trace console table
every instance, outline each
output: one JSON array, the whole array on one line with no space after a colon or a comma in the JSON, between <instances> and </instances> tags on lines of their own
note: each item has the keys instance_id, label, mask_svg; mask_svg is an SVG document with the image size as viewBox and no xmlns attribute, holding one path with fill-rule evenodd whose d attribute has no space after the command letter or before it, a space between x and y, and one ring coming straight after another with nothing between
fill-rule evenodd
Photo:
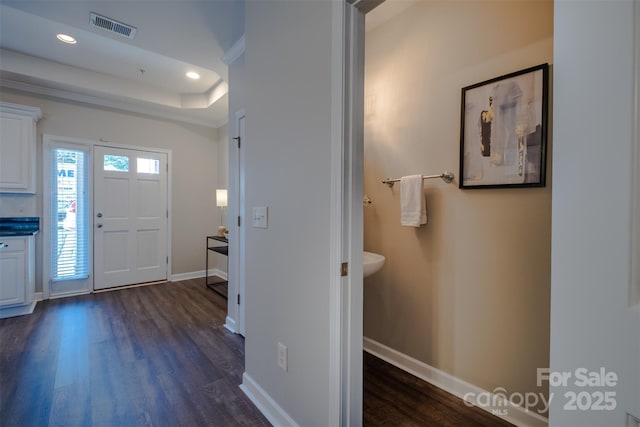
<instances>
[{"instance_id":1,"label":"console table","mask_svg":"<svg viewBox=\"0 0 640 427\"><path fill-rule=\"evenodd\" d=\"M209 277L209 253L210 251L218 253L228 257L228 238L221 236L206 236L206 258L205 281L205 286L227 299L228 297L228 281L224 280L217 280L213 282L210 282ZM216 242L224 243L224 245L217 245ZM217 275L212 277L218 277Z\"/></svg>"}]
</instances>

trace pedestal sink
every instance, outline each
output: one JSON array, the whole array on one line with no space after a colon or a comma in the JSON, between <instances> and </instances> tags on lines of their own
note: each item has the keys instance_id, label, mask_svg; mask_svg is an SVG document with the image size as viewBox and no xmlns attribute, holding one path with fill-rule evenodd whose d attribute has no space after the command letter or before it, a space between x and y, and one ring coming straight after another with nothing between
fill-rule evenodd
<instances>
[{"instance_id":1,"label":"pedestal sink","mask_svg":"<svg viewBox=\"0 0 640 427\"><path fill-rule=\"evenodd\" d=\"M375 253L364 251L363 254L363 272L364 278L374 274L381 269L385 261L385 256Z\"/></svg>"}]
</instances>

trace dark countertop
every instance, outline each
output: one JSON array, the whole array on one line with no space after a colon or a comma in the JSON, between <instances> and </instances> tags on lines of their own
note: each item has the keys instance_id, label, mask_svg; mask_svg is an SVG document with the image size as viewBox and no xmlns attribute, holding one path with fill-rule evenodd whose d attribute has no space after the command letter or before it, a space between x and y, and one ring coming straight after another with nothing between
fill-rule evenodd
<instances>
[{"instance_id":1,"label":"dark countertop","mask_svg":"<svg viewBox=\"0 0 640 427\"><path fill-rule=\"evenodd\" d=\"M30 236L35 235L39 230L40 217L0 217L0 237L23 236Z\"/></svg>"}]
</instances>

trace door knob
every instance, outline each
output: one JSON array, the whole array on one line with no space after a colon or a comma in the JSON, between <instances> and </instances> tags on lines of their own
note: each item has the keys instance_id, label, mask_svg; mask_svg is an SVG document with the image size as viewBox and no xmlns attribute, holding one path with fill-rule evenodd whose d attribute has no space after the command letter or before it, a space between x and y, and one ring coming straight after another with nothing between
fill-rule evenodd
<instances>
[{"instance_id":1,"label":"door knob","mask_svg":"<svg viewBox=\"0 0 640 427\"><path fill-rule=\"evenodd\" d=\"M97 228L102 228L103 226L103 224L97 224Z\"/></svg>"},{"instance_id":2,"label":"door knob","mask_svg":"<svg viewBox=\"0 0 640 427\"><path fill-rule=\"evenodd\" d=\"M99 218L101 218L103 216L102 213L97 213L96 217L97 216Z\"/></svg>"}]
</instances>

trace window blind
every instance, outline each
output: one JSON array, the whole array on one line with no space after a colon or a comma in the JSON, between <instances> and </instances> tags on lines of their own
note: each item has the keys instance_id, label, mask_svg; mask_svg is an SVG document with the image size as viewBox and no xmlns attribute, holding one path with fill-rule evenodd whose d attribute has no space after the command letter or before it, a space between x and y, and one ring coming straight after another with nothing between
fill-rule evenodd
<instances>
[{"instance_id":1,"label":"window blind","mask_svg":"<svg viewBox=\"0 0 640 427\"><path fill-rule=\"evenodd\" d=\"M51 173L51 219L52 240L51 245L51 269L50 276L53 281L84 279L89 276L89 219L90 208L88 199L89 171L89 153L78 149L60 148L55 148L50 151Z\"/></svg>"}]
</instances>

